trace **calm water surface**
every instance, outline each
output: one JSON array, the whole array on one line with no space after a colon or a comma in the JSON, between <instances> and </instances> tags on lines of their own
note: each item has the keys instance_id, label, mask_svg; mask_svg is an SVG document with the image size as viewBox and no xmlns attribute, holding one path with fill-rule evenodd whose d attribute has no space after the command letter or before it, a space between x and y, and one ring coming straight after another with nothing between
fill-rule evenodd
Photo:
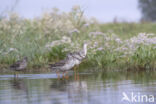
<instances>
[{"instance_id":1,"label":"calm water surface","mask_svg":"<svg viewBox=\"0 0 156 104\"><path fill-rule=\"evenodd\" d=\"M154 104L154 103L156 99L156 73L154 72L117 72L93 73L80 73L76 75L75 76L73 72L71 72L68 79L64 79L62 78L58 79L55 73L27 74L19 74L19 78L14 78L14 76L12 75L8 75L6 74L0 75L0 104ZM130 101L124 100L122 101L125 93L127 97L128 97ZM150 96L154 96L154 102L149 102L152 100ZM132 95L136 99L131 99ZM141 98L144 94L144 98L142 100ZM139 100L143 102L140 103Z\"/></svg>"}]
</instances>

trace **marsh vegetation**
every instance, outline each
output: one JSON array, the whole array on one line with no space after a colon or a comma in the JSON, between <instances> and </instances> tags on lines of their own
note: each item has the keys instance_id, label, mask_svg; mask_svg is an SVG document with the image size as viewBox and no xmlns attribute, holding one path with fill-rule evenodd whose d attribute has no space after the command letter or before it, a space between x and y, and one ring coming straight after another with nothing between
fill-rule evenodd
<instances>
[{"instance_id":1,"label":"marsh vegetation","mask_svg":"<svg viewBox=\"0 0 156 104\"><path fill-rule=\"evenodd\" d=\"M27 19L19 17L17 14L13 13L7 18L1 18L0 21L0 71L8 69L8 66L13 63L17 60L23 57L27 56L29 61L28 69L32 70L46 68L49 63L53 63L60 60L64 58L68 52L72 52L81 49L84 42L87 42L89 45L88 50L87 57L80 66L80 69L89 68L101 70L111 69L120 70L118 69L141 70L143 69L148 70L154 70L156 67L156 23L127 23L129 22L119 23L117 22L104 24L100 23L94 18L90 19L85 18L83 12L79 6L76 6L72 8L71 12L67 13L61 12L56 8L51 12L44 13L42 16L32 19Z\"/></svg>"}]
</instances>

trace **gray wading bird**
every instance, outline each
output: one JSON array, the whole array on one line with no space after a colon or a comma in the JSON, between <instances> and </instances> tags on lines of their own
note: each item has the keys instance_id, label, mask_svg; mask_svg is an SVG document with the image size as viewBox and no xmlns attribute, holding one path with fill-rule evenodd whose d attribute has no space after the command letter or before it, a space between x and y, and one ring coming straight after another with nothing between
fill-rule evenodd
<instances>
[{"instance_id":1,"label":"gray wading bird","mask_svg":"<svg viewBox=\"0 0 156 104\"><path fill-rule=\"evenodd\" d=\"M65 73L69 70L73 68L75 65L79 65L86 56L87 52L87 45L86 42L83 46L83 50L77 52L69 53L65 59L60 61L61 62L58 62L54 64L50 64L50 68L53 70L55 70L57 74L61 71L62 73L63 71L63 75L64 77L64 73Z\"/></svg>"},{"instance_id":2,"label":"gray wading bird","mask_svg":"<svg viewBox=\"0 0 156 104\"><path fill-rule=\"evenodd\" d=\"M10 66L10 69L14 71L20 71L24 70L27 66L28 59L26 58L28 57L25 57L21 60L19 60ZM17 77L16 73L15 76Z\"/></svg>"},{"instance_id":3,"label":"gray wading bird","mask_svg":"<svg viewBox=\"0 0 156 104\"><path fill-rule=\"evenodd\" d=\"M63 72L63 76L64 78L64 73L67 73L67 71L74 67L75 64L73 59L72 55L68 54L66 58L65 59L55 63L56 64L49 64L51 69L55 71L56 71L56 72L59 78L59 72Z\"/></svg>"}]
</instances>

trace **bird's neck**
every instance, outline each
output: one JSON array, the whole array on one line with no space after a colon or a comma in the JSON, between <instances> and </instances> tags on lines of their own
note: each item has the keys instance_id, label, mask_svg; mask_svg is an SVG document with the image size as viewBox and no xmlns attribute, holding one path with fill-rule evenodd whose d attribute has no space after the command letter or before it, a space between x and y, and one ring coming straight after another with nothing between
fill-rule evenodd
<instances>
[{"instance_id":1,"label":"bird's neck","mask_svg":"<svg viewBox=\"0 0 156 104\"><path fill-rule=\"evenodd\" d=\"M86 57L87 51L87 46L85 45L84 44L83 49L84 54Z\"/></svg>"}]
</instances>

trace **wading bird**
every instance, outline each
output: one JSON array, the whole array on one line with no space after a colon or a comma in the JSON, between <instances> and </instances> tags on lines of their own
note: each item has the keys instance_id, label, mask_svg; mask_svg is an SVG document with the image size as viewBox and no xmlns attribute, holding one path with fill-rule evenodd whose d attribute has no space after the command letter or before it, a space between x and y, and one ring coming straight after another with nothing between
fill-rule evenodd
<instances>
[{"instance_id":1,"label":"wading bird","mask_svg":"<svg viewBox=\"0 0 156 104\"><path fill-rule=\"evenodd\" d=\"M53 70L56 70L56 74L57 72L58 76L60 71L63 72L63 77L65 72L66 74L68 70L72 69L75 65L79 65L86 56L87 52L87 46L86 42L83 46L83 50L77 52L69 53L66 58L67 59L61 60L61 61L54 64L50 64L50 68Z\"/></svg>"},{"instance_id":2,"label":"wading bird","mask_svg":"<svg viewBox=\"0 0 156 104\"><path fill-rule=\"evenodd\" d=\"M27 61L28 61L27 57L25 57L21 60L19 60L10 66L10 69L16 71L20 71L24 70L27 66ZM17 77L16 73L15 76Z\"/></svg>"},{"instance_id":3,"label":"wading bird","mask_svg":"<svg viewBox=\"0 0 156 104\"><path fill-rule=\"evenodd\" d=\"M86 56L87 54L87 43L84 43L83 48L83 50L76 52L70 53L70 55L72 55L74 62L74 69L75 75L75 79L79 79L79 75L77 74L77 70L76 70L78 66L83 60Z\"/></svg>"},{"instance_id":4,"label":"wading bird","mask_svg":"<svg viewBox=\"0 0 156 104\"><path fill-rule=\"evenodd\" d=\"M55 71L56 71L56 72L58 76L59 77L60 77L59 74L59 72L63 72L63 76L64 78L64 73L67 74L67 71L74 67L74 63L75 64L73 59L72 56L71 54L70 56L70 52L65 59L55 63L56 64L49 64L51 69Z\"/></svg>"}]
</instances>

